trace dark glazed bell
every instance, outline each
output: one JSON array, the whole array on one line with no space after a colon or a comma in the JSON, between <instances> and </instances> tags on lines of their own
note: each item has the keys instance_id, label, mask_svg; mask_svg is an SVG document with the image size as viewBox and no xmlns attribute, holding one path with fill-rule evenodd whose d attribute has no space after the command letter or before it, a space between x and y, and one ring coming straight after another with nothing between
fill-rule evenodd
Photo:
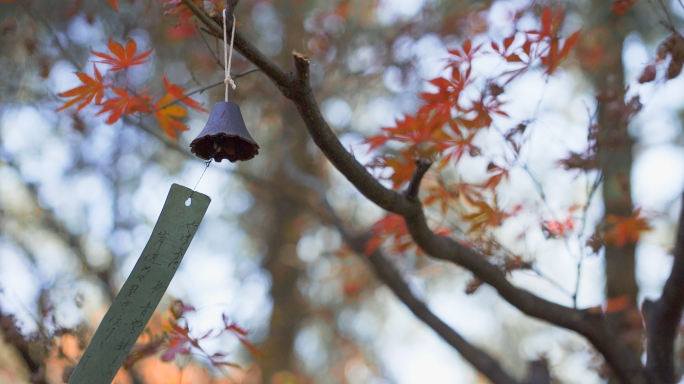
<instances>
[{"instance_id":1,"label":"dark glazed bell","mask_svg":"<svg viewBox=\"0 0 684 384\"><path fill-rule=\"evenodd\" d=\"M201 159L206 160L213 159L217 162L227 159L231 162L250 160L258 154L259 147L248 132L242 117L238 104L231 102L217 102L213 108L206 125L202 132L190 144L191 152Z\"/></svg>"}]
</instances>

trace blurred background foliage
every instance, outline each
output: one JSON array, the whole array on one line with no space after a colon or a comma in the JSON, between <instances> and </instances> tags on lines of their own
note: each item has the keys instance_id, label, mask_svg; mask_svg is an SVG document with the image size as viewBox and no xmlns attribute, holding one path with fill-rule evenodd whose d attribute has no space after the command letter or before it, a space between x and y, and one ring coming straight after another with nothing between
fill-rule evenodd
<instances>
[{"instance_id":1,"label":"blurred background foliage","mask_svg":"<svg viewBox=\"0 0 684 384\"><path fill-rule=\"evenodd\" d=\"M205 165L190 154L187 144L199 133L209 115L191 110L185 122L190 129L174 141L163 134L153 118L124 118L109 126L92 105L77 113L55 110L65 102L55 95L79 85L74 72L92 72L93 51L104 52L108 41L136 40L140 50L154 49L150 61L121 74L132 88L141 89L151 83L150 94L163 92L162 76L190 91L223 80L220 41L201 31L194 20L178 25L178 15L164 14L180 1L134 0L20 0L0 3L0 317L5 342L0 345L0 383L61 383L63 368L72 363L133 266L152 229L171 183L194 187ZM239 78L231 99L239 104L250 132L261 147L260 155L245 164L212 163L197 189L213 198L209 211L149 330L153 334L162 328L171 296L196 307L186 318L194 334L221 327L223 313L250 332L248 339L265 355L258 359L228 334L202 345L208 352L222 351L243 369L231 369L227 379L200 358L178 357L173 364L149 357L117 377L119 383L452 383L485 382L460 356L413 316L373 274L361 256L348 251L318 200L321 187L335 210L350 225L365 229L384 214L360 196L328 163L312 143L294 106L258 71ZM534 16L552 2L403 0L339 1L242 0L236 10L239 27L262 52L289 71L293 48L311 56L312 85L325 116L347 148L366 164L371 158L361 141L421 106L416 93L426 90L425 81L441 74L448 49L487 34L498 41L512 33L511 16L522 9ZM556 380L571 383L602 382L601 361L577 335L525 317L485 286L468 296L469 272L454 266L432 261L410 249L391 258L415 291L440 318L503 362L505 368L522 378L528 360L546 359ZM566 30L584 29L577 57L546 83L539 74L521 79L508 94L519 118L530 118L537 109L540 133L528 162L541 181L554 209L586 203L586 186L557 168L556 160L586 144L587 120L602 73L606 16L587 0L565 3ZM637 248L639 296L658 295L671 263L667 253L672 244L678 209L676 199L684 183L681 125L681 79L646 89L646 109L629 129L636 141L632 187L637 203L656 213L653 229ZM533 272L514 275L516 282L551 300L572 306L578 259L561 240L540 236L519 252L536 265ZM641 1L622 18L616 65L625 70L625 84L633 84L668 31L659 24L664 12L656 2ZM591 257L584 261L578 307L592 307L604 302L603 257ZM193 96L208 110L224 96L220 85ZM486 173L486 164L474 160L457 171L476 178ZM510 196L530 194L534 187L529 180L508 184ZM237 53L232 64L236 74L252 69L251 65ZM203 1L208 12L221 12L222 1ZM682 12L674 0L668 16L679 22ZM588 211L595 220L603 214L600 202ZM512 241L517 231L505 227L499 235ZM532 16L520 19L520 29L535 26ZM648 260L639 259L639 248L648 253Z\"/></svg>"}]
</instances>

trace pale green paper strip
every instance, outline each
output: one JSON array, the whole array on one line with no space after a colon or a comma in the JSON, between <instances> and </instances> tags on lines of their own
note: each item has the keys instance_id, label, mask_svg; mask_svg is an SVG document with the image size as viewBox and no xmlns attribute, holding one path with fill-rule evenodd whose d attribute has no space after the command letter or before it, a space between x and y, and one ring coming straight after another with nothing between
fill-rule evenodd
<instances>
[{"instance_id":1,"label":"pale green paper strip","mask_svg":"<svg viewBox=\"0 0 684 384\"><path fill-rule=\"evenodd\" d=\"M175 273L211 201L209 197L179 185L173 184L154 230L137 263L107 312L67 384L110 384L128 354L151 317ZM191 206L186 206L185 202L192 195Z\"/></svg>"}]
</instances>

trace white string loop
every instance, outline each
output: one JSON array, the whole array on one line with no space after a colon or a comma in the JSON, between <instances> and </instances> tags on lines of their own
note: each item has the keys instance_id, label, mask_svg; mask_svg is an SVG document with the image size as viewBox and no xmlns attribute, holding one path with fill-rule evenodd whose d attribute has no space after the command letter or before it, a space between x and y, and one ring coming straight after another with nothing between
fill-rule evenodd
<instances>
[{"instance_id":1,"label":"white string loop","mask_svg":"<svg viewBox=\"0 0 684 384\"><path fill-rule=\"evenodd\" d=\"M225 101L228 102L229 100L229 86L234 90L236 89L236 85L231 76L230 71L232 58L234 37L236 20L235 19L235 15L233 15L233 20L230 44L230 48L228 51L227 36L227 11L225 8L223 11L223 20L224 42L224 65L225 77L224 81L225 85Z\"/></svg>"}]
</instances>

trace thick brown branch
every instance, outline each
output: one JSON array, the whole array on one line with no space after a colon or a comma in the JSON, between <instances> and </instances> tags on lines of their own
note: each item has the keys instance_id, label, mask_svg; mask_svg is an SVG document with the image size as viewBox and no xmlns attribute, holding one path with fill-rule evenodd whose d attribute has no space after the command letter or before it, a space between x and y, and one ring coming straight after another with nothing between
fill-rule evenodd
<instances>
[{"instance_id":1,"label":"thick brown branch","mask_svg":"<svg viewBox=\"0 0 684 384\"><path fill-rule=\"evenodd\" d=\"M500 270L472 250L463 246L446 237L435 234L428 227L420 203L409 199L405 196L382 186L341 144L323 117L310 87L300 81L302 70L308 70L308 61L294 56L298 74L293 77L284 73L262 54L236 30L236 44L238 51L259 68L279 87L283 95L294 102L314 142L336 168L365 196L383 209L404 216L410 232L417 244L432 257L456 263L473 272L479 279L495 288L503 298L526 314L575 331L584 336L601 352L623 382L630 384L646 384L646 379L641 363L622 346L608 328L602 316L561 306L538 297L511 284ZM214 31L218 27L211 21L206 26ZM196 9L188 0L181 0L187 5Z\"/></svg>"},{"instance_id":2,"label":"thick brown branch","mask_svg":"<svg viewBox=\"0 0 684 384\"><path fill-rule=\"evenodd\" d=\"M648 336L647 362L646 369L648 375L659 383L667 384L676 383L674 359L674 344L678 332L684 306L684 197L683 195L674 256L674 263L670 276L666 282L660 299L655 302L645 301L644 306Z\"/></svg>"}]
</instances>

